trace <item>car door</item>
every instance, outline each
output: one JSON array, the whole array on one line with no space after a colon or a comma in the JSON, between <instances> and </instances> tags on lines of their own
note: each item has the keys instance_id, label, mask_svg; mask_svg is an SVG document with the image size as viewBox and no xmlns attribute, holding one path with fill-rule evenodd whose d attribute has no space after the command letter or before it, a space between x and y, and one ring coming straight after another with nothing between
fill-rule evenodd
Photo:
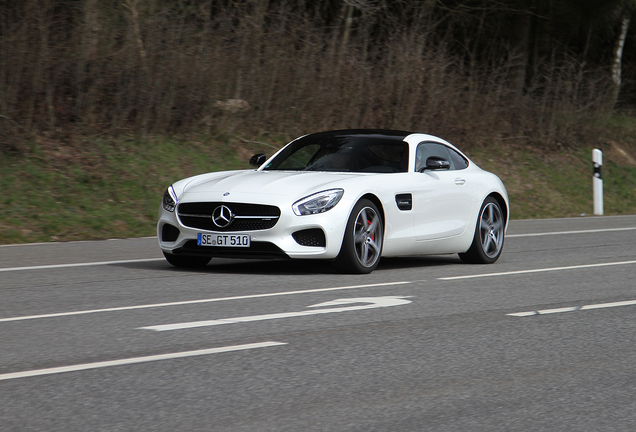
<instances>
[{"instance_id":1,"label":"car door","mask_svg":"<svg viewBox=\"0 0 636 432\"><path fill-rule=\"evenodd\" d=\"M468 163L458 152L442 144L433 142L422 142L417 146L416 155L415 189L413 200L413 208L415 215L415 227L416 241L425 241L446 238L460 235L467 229L473 204L474 187L465 174ZM426 168L426 160L431 157L437 161L446 161L445 168Z\"/></svg>"}]
</instances>

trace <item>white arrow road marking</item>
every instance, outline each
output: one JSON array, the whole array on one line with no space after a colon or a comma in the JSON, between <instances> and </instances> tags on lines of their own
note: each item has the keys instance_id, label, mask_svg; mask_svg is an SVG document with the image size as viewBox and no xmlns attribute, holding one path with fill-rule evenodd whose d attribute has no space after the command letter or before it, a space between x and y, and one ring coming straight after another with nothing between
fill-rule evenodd
<instances>
[{"instance_id":1,"label":"white arrow road marking","mask_svg":"<svg viewBox=\"0 0 636 432\"><path fill-rule=\"evenodd\" d=\"M308 307L312 308L360 303L367 303L362 305L304 311L240 317L222 319L160 325L143 327L139 328L148 330L163 331L229 324L286 318L311 315L331 313L351 311L377 308L401 305L411 303L408 297L388 296L382 297L374 297L354 298L340 299L309 306Z\"/></svg>"}]
</instances>

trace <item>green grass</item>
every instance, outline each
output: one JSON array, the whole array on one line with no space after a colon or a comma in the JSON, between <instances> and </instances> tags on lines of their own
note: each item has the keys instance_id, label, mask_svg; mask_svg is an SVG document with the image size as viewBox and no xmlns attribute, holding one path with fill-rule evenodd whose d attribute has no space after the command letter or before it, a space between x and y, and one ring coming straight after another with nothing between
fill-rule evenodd
<instances>
[{"instance_id":1,"label":"green grass","mask_svg":"<svg viewBox=\"0 0 636 432\"><path fill-rule=\"evenodd\" d=\"M132 237L155 235L156 216L160 200L166 186L179 179L204 172L248 168L248 159L253 153L262 152L270 155L287 140L282 137L269 137L248 141L233 137L213 137L197 136L176 138L154 137L139 139L129 137L88 139L64 145L51 140L30 143L30 152L26 155L0 154L0 207L0 244ZM483 168L499 174L506 185L511 199L511 216L515 219L580 216L593 214L591 148L544 153L532 148L493 146L486 148L474 148L467 151L468 155ZM636 166L613 157L609 151L605 156L604 175L605 214L636 214Z\"/></svg>"},{"instance_id":2,"label":"green grass","mask_svg":"<svg viewBox=\"0 0 636 432\"><path fill-rule=\"evenodd\" d=\"M188 139L149 139L141 140L125 139L94 140L70 147L33 144L33 151L28 157L0 154L0 189L4 191L0 216L0 243L11 243L97 239L154 235L157 210L163 192L168 185L181 178L210 171L248 168L248 149L226 141L209 138ZM263 150L257 145L250 144L254 152Z\"/></svg>"},{"instance_id":3,"label":"green grass","mask_svg":"<svg viewBox=\"0 0 636 432\"><path fill-rule=\"evenodd\" d=\"M480 149L469 154L481 167L498 174L505 184L510 197L512 218L517 219L588 216L593 215L592 175L591 148L547 153L525 150L516 151L491 149ZM636 167L616 162L605 155L603 169L604 215L636 214Z\"/></svg>"}]
</instances>

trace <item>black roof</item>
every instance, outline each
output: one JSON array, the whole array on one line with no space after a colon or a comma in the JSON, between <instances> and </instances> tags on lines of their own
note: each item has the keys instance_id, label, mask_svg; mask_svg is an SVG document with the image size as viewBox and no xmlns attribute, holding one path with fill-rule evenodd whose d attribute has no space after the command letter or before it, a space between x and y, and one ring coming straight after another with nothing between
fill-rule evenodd
<instances>
[{"instance_id":1,"label":"black roof","mask_svg":"<svg viewBox=\"0 0 636 432\"><path fill-rule=\"evenodd\" d=\"M343 130L339 130L319 132L310 134L308 136L319 138L325 138L341 136L357 136L364 137L362 136L391 139L402 140L407 136L414 132L396 130L378 129L345 129Z\"/></svg>"}]
</instances>

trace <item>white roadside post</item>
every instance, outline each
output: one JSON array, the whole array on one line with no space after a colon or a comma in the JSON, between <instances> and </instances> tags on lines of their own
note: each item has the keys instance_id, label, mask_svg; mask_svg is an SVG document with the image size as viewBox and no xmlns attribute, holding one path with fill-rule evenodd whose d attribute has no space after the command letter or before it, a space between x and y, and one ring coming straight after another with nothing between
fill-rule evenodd
<instances>
[{"instance_id":1,"label":"white roadside post","mask_svg":"<svg viewBox=\"0 0 636 432\"><path fill-rule=\"evenodd\" d=\"M603 183L601 171L602 165L602 151L598 149L594 149L592 153L593 165L593 193L594 211L594 215L603 215L604 210L603 207Z\"/></svg>"}]
</instances>

